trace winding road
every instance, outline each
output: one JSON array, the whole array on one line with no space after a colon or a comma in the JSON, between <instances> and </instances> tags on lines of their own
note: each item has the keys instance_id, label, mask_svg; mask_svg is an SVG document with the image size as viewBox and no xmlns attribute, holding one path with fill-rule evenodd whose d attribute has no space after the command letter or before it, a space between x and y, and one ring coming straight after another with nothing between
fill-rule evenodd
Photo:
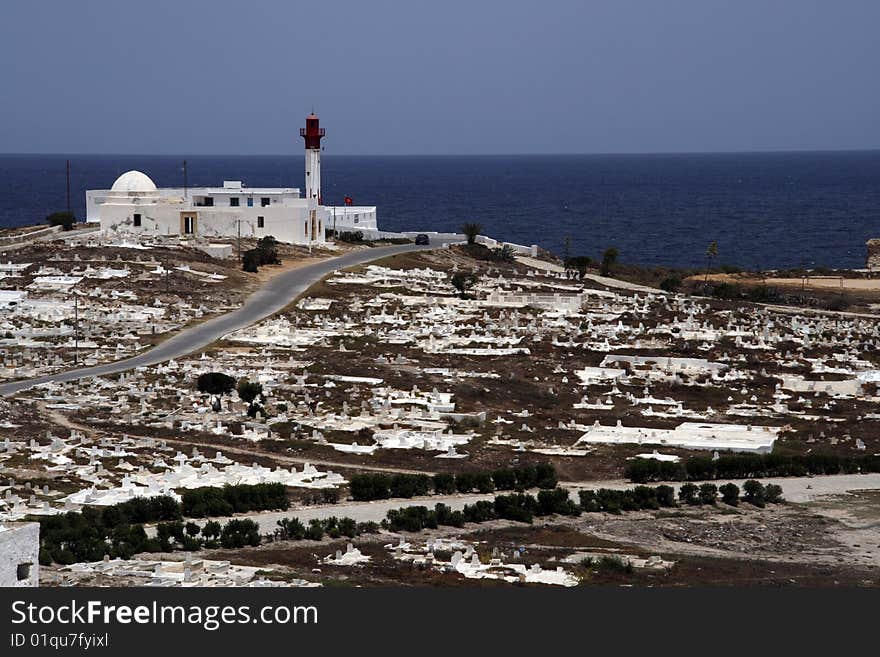
<instances>
[{"instance_id":1,"label":"winding road","mask_svg":"<svg viewBox=\"0 0 880 657\"><path fill-rule=\"evenodd\" d=\"M240 308L181 331L150 349L130 358L85 368L76 369L0 385L0 396L7 396L43 383L71 381L87 377L115 374L135 368L153 365L184 356L208 345L233 331L246 327L282 309L300 294L325 276L338 270L398 254L439 247L440 240L428 246L408 244L358 250L282 273L272 278L263 286L251 295ZM457 241L454 237L443 241Z\"/></svg>"}]
</instances>

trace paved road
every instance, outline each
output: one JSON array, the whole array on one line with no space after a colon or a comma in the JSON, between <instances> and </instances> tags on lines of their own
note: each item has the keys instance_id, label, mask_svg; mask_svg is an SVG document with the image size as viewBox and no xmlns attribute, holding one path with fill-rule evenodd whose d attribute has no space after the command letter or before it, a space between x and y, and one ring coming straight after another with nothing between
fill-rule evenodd
<instances>
[{"instance_id":1,"label":"paved road","mask_svg":"<svg viewBox=\"0 0 880 657\"><path fill-rule=\"evenodd\" d=\"M409 244L372 248L354 251L277 275L249 297L241 307L234 311L206 321L176 334L167 340L144 352L130 358L96 366L78 369L0 385L0 396L7 396L46 382L65 382L87 377L109 375L182 357L208 345L231 332L248 326L282 309L296 297L325 276L337 270L379 259L392 255L441 246L438 240L426 247Z\"/></svg>"}]
</instances>

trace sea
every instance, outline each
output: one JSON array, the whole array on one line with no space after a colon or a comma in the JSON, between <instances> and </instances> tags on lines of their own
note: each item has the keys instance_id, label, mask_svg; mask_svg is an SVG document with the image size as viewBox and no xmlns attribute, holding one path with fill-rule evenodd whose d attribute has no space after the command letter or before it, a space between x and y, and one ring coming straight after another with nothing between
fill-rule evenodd
<instances>
[{"instance_id":1,"label":"sea","mask_svg":"<svg viewBox=\"0 0 880 657\"><path fill-rule=\"evenodd\" d=\"M609 246L618 249L620 262L694 268L705 267L708 242L717 241L719 255L714 264L746 268L775 269L805 267L852 268L864 267L867 239L880 236L880 151L699 154L463 156L324 156L321 161L324 203L341 205L346 195L359 205L377 205L380 229L393 230L456 231L465 222L478 222L487 236L520 244L536 244L557 254L599 256ZM39 155L0 155L0 227L40 223L50 212L66 209L66 159L70 160L71 205L78 218L85 218L84 190L109 188L118 175L133 168L145 172L161 187L182 187L185 158L189 186L218 186L225 180L242 180L247 186L303 186L303 154L273 156Z\"/></svg>"}]
</instances>

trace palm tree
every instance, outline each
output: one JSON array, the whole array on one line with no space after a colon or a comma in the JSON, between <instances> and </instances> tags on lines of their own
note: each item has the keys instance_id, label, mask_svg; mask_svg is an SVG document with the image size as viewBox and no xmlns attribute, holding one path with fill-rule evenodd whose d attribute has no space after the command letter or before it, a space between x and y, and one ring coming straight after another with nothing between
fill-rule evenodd
<instances>
[{"instance_id":1,"label":"palm tree","mask_svg":"<svg viewBox=\"0 0 880 657\"><path fill-rule=\"evenodd\" d=\"M601 264L600 272L602 276L610 276L612 266L616 261L619 254L618 250L614 247L610 247L604 251Z\"/></svg>"},{"instance_id":2,"label":"palm tree","mask_svg":"<svg viewBox=\"0 0 880 657\"><path fill-rule=\"evenodd\" d=\"M707 248L706 254L707 258L707 266L705 278L704 283L708 283L708 277L712 260L718 256L718 247L717 242L713 240L709 244Z\"/></svg>"},{"instance_id":3,"label":"palm tree","mask_svg":"<svg viewBox=\"0 0 880 657\"><path fill-rule=\"evenodd\" d=\"M466 236L468 244L474 244L483 227L479 223L469 222L462 225L461 228L462 233Z\"/></svg>"}]
</instances>

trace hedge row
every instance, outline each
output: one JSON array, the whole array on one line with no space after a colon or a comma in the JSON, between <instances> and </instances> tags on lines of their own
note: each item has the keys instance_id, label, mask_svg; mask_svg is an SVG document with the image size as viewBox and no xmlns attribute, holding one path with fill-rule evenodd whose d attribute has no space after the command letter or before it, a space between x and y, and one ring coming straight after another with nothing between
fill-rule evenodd
<instances>
[{"instance_id":1,"label":"hedge row","mask_svg":"<svg viewBox=\"0 0 880 657\"><path fill-rule=\"evenodd\" d=\"M634 459L627 464L625 474L632 482L643 483L658 481L694 481L739 478L757 478L880 472L880 456L873 455L853 456L843 456L831 454L785 455L776 454L725 454L714 460L709 457L692 457L683 462L676 463L664 462L651 459Z\"/></svg>"},{"instance_id":2,"label":"hedge row","mask_svg":"<svg viewBox=\"0 0 880 657\"><path fill-rule=\"evenodd\" d=\"M454 511L446 504L436 504L433 510L421 505L389 510L382 524L383 528L393 531L417 532L427 528L432 529L442 526L463 527L465 523L479 523L500 519L531 523L535 517L554 515L578 516L583 512L604 512L618 514L622 512L678 506L674 488L665 484L655 487L639 486L626 490L603 489L579 491L579 503L572 502L566 489L540 490L537 496L521 493L497 496L491 501L485 500L465 505L462 511ZM722 501L730 505L737 505L740 498L740 490L735 484L729 483L719 487L709 483L698 487L693 484L684 484L679 491L679 503L688 505L715 504L720 492ZM764 507L766 503L779 503L783 501L781 488L774 484L763 485L756 480L749 480L743 486L744 500L756 506Z\"/></svg>"},{"instance_id":3,"label":"hedge row","mask_svg":"<svg viewBox=\"0 0 880 657\"><path fill-rule=\"evenodd\" d=\"M37 518L40 524L40 543L39 562L44 565L55 563L67 565L83 561L99 561L105 556L127 559L140 552L171 552L178 548L193 551L203 548L240 547L247 545L259 545L260 537L256 523L247 519L234 519L221 526L217 521L208 521L203 528L192 522L185 523L178 519L159 521L155 538L148 537L142 523L131 524L120 509L111 507L100 510L85 506L81 511ZM121 520L118 524L105 524L105 521ZM151 516L150 521L158 519Z\"/></svg>"},{"instance_id":4,"label":"hedge row","mask_svg":"<svg viewBox=\"0 0 880 657\"><path fill-rule=\"evenodd\" d=\"M186 490L182 495L182 515L197 518L224 516L252 511L273 510L286 510L289 506L285 485L279 483L229 485L222 487L208 487Z\"/></svg>"},{"instance_id":5,"label":"hedge row","mask_svg":"<svg viewBox=\"0 0 880 657\"><path fill-rule=\"evenodd\" d=\"M326 533L332 540L342 537L354 538L365 533L377 533L378 525L373 522L358 522L348 517L337 518L333 516L326 519L312 519L307 527L297 517L287 518L277 521L278 528L277 532L278 538L288 540L309 540L320 541Z\"/></svg>"},{"instance_id":6,"label":"hedge row","mask_svg":"<svg viewBox=\"0 0 880 657\"><path fill-rule=\"evenodd\" d=\"M604 512L616 514L626 511L651 510L682 505L715 505L719 495L725 504L736 506L740 498L740 488L731 482L719 487L712 483L705 483L699 486L692 483L686 483L679 487L677 504L674 488L665 484L654 487L641 485L627 490L600 489L579 491L580 508L586 512ZM774 484L764 485L754 480L748 480L743 484L744 500L758 507L764 507L766 503L780 503L784 501L781 487Z\"/></svg>"},{"instance_id":7,"label":"hedge row","mask_svg":"<svg viewBox=\"0 0 880 657\"><path fill-rule=\"evenodd\" d=\"M202 488L185 491L180 502L169 496L138 498L103 508L83 507L80 511L32 518L40 523L40 560L43 564L101 560L106 553L112 557L129 558L134 554L145 551L173 551L175 544L190 551L206 547L240 547L254 544L254 529L235 520L221 527L219 523L207 523L202 530L194 523L182 523L183 518L221 516L250 511L286 509L290 506L283 484L266 484L226 486L222 488ZM142 524L158 522L156 539L148 538Z\"/></svg>"},{"instance_id":8,"label":"hedge row","mask_svg":"<svg viewBox=\"0 0 880 657\"><path fill-rule=\"evenodd\" d=\"M467 472L456 474L443 473L432 476L413 474L398 474L394 475L365 473L353 475L350 479L351 498L358 501L368 501L398 497L407 498L433 493L438 494L468 493L472 492L489 493L499 490L522 490L534 488L551 489L557 485L557 478L554 467L547 463L516 468L500 469L490 472Z\"/></svg>"},{"instance_id":9,"label":"hedge row","mask_svg":"<svg viewBox=\"0 0 880 657\"><path fill-rule=\"evenodd\" d=\"M433 510L421 505L389 510L381 526L392 531L405 531L416 532L426 528L435 528L439 526L463 527L466 522L480 523L496 519L502 519L528 523L532 522L534 517L558 514L575 516L581 514L578 505L571 501L567 490L558 488L551 490L540 490L537 497L524 493L515 493L497 496L491 501L480 501L465 505L462 511L454 511L446 504L436 504Z\"/></svg>"}]
</instances>

